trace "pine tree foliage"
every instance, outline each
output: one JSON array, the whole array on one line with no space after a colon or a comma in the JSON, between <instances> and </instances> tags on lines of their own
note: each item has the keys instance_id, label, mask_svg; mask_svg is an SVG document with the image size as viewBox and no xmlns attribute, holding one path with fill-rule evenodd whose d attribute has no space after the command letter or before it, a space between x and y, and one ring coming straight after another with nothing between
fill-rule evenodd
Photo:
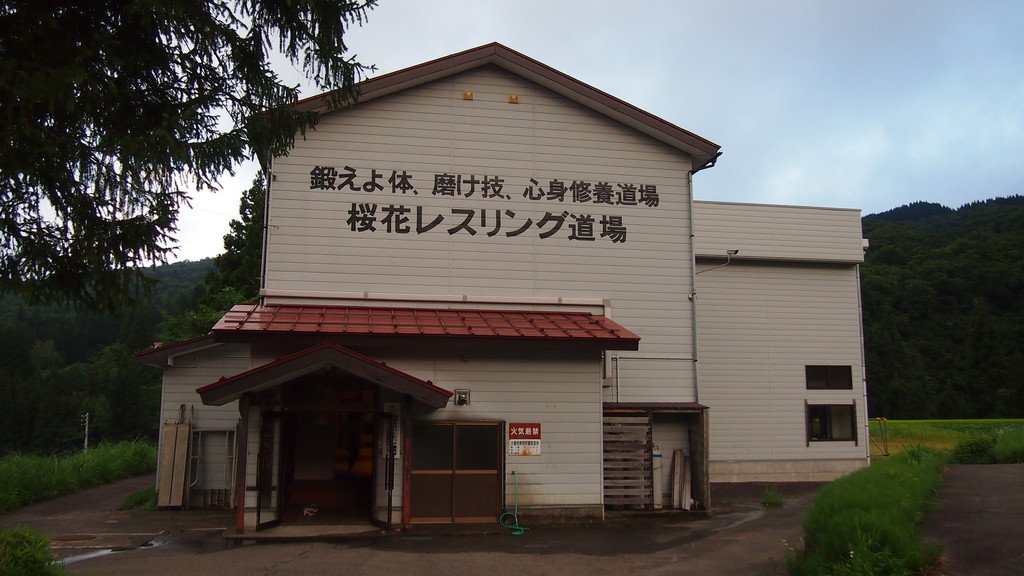
<instances>
[{"instance_id":1,"label":"pine tree foliage","mask_svg":"<svg viewBox=\"0 0 1024 576\"><path fill-rule=\"evenodd\" d=\"M375 1L301 0L135 0L1 0L0 5L0 293L15 292L34 302L74 301L96 309L115 310L146 285L140 267L147 261L164 261L174 240L179 209L189 201L189 190L215 189L218 177L255 153L286 154L297 136L316 125L317 113L292 108L299 88L285 85L270 66L275 49L303 71L321 90L331 92L324 104L338 107L357 97L355 85L367 69L348 54L344 36L349 27L362 24Z\"/></svg>"},{"instance_id":2,"label":"pine tree foliage","mask_svg":"<svg viewBox=\"0 0 1024 576\"><path fill-rule=\"evenodd\" d=\"M239 205L239 217L229 222L229 233L224 236L224 252L215 258L214 267L207 276L206 283L208 293L216 293L228 287L232 288L239 293L239 299L232 303L238 303L257 298L259 294L263 243L264 239L267 186L265 173L261 172L255 178L250 188L242 193Z\"/></svg>"},{"instance_id":3,"label":"pine tree foliage","mask_svg":"<svg viewBox=\"0 0 1024 576\"><path fill-rule=\"evenodd\" d=\"M229 223L230 232L224 236L224 252L215 258L213 267L208 273L202 286L203 294L195 305L189 309L166 315L160 331L161 340L165 342L177 342L207 334L213 326L233 305L256 300L259 295L262 253L265 225L265 206L267 191L265 174L261 172L254 180L251 187L242 194L239 206L239 217Z\"/></svg>"}]
</instances>

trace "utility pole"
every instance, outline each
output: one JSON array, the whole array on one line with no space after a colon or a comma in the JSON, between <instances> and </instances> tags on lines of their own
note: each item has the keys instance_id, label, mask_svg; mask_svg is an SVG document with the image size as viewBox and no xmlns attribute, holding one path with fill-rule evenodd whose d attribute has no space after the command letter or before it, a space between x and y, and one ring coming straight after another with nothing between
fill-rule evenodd
<instances>
[{"instance_id":1,"label":"utility pole","mask_svg":"<svg viewBox=\"0 0 1024 576\"><path fill-rule=\"evenodd\" d=\"M87 452L89 445L89 413L87 412L81 416L81 422L84 429L84 446L83 450Z\"/></svg>"}]
</instances>

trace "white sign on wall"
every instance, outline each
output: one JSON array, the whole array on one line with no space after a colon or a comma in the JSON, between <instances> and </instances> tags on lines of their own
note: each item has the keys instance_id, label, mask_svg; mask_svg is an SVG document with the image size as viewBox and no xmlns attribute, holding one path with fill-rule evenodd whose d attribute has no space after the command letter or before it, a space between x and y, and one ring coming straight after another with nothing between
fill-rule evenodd
<instances>
[{"instance_id":1,"label":"white sign on wall","mask_svg":"<svg viewBox=\"0 0 1024 576\"><path fill-rule=\"evenodd\" d=\"M537 456L541 455L541 423L510 423L508 429L508 437L509 455L516 456Z\"/></svg>"}]
</instances>

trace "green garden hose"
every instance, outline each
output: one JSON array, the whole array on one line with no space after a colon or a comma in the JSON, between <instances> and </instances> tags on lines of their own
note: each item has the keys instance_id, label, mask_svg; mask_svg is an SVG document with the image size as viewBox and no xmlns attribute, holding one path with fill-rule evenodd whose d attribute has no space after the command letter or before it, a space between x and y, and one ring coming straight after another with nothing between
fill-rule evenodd
<instances>
[{"instance_id":1,"label":"green garden hose","mask_svg":"<svg viewBox=\"0 0 1024 576\"><path fill-rule=\"evenodd\" d=\"M519 525L518 512L518 476L516 471L512 472L515 483L515 503L513 512L506 512L501 515L499 519L499 524L511 530L511 534L516 535L523 535L529 528L524 527Z\"/></svg>"}]
</instances>

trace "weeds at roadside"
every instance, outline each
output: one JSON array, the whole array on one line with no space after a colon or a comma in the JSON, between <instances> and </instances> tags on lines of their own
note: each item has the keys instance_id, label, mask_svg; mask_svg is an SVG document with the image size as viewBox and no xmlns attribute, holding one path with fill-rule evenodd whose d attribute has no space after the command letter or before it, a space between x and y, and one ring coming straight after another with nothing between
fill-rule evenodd
<instances>
[{"instance_id":1,"label":"weeds at roadside","mask_svg":"<svg viewBox=\"0 0 1024 576\"><path fill-rule=\"evenodd\" d=\"M762 506L768 509L782 507L785 503L777 484L771 483L765 487L761 500Z\"/></svg>"},{"instance_id":2,"label":"weeds at roadside","mask_svg":"<svg viewBox=\"0 0 1024 576\"><path fill-rule=\"evenodd\" d=\"M997 438L993 451L996 462L1005 464L1012 463L1024 463L1024 429L1013 429L1003 431Z\"/></svg>"},{"instance_id":3,"label":"weeds at roadside","mask_svg":"<svg viewBox=\"0 0 1024 576\"><path fill-rule=\"evenodd\" d=\"M991 436L976 436L967 439L957 444L952 451L951 462L955 464L995 464L996 460L993 450L997 441Z\"/></svg>"},{"instance_id":4,"label":"weeds at roadside","mask_svg":"<svg viewBox=\"0 0 1024 576\"><path fill-rule=\"evenodd\" d=\"M39 456L12 454L0 458L0 514L27 505L155 470L156 463L156 448L151 444L140 442L122 442L111 444L102 444L86 451L63 456Z\"/></svg>"},{"instance_id":5,"label":"weeds at roadside","mask_svg":"<svg viewBox=\"0 0 1024 576\"><path fill-rule=\"evenodd\" d=\"M836 480L822 489L803 521L804 545L803 550L792 550L787 555L787 565L790 574L799 576L872 574L903 575L927 573L940 554L932 547L923 545L919 536L918 526L926 511L932 506L948 455L944 452L915 446L887 460L877 460L870 466Z\"/></svg>"},{"instance_id":6,"label":"weeds at roadside","mask_svg":"<svg viewBox=\"0 0 1024 576\"><path fill-rule=\"evenodd\" d=\"M120 509L125 510L157 510L157 493L155 488L151 487L134 492L127 497L121 505Z\"/></svg>"},{"instance_id":7,"label":"weeds at roadside","mask_svg":"<svg viewBox=\"0 0 1024 576\"><path fill-rule=\"evenodd\" d=\"M972 436L959 443L953 450L951 462L955 464L1001 464L1024 463L1024 429L1006 427L994 431L989 434Z\"/></svg>"}]
</instances>

